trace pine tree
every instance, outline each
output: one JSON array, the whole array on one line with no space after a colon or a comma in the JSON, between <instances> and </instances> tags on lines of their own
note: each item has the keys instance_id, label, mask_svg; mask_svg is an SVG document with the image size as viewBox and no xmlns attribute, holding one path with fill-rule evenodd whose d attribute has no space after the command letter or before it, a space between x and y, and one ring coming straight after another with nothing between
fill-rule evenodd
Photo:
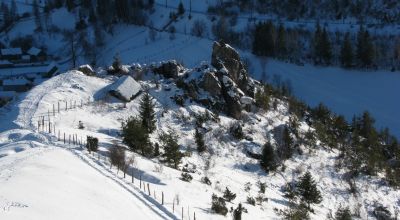
<instances>
[{"instance_id":1,"label":"pine tree","mask_svg":"<svg viewBox=\"0 0 400 220\"><path fill-rule=\"evenodd\" d=\"M229 202L233 201L236 197L236 194L230 191L228 187L226 187L226 191L225 189L223 197L227 202Z\"/></svg>"},{"instance_id":2,"label":"pine tree","mask_svg":"<svg viewBox=\"0 0 400 220\"><path fill-rule=\"evenodd\" d=\"M176 169L178 169L179 164L180 164L183 157L184 156L182 152L180 152L178 141L178 137L175 133L175 132L170 131L169 133L164 133L160 135L160 140L164 149L164 154L162 155L164 159L164 162L168 164L170 166Z\"/></svg>"},{"instance_id":3,"label":"pine tree","mask_svg":"<svg viewBox=\"0 0 400 220\"><path fill-rule=\"evenodd\" d=\"M324 63L329 65L331 61L332 57L332 49L331 44L328 33L324 27L321 35L320 50L321 48L320 54L324 62Z\"/></svg>"},{"instance_id":4,"label":"pine tree","mask_svg":"<svg viewBox=\"0 0 400 220\"><path fill-rule=\"evenodd\" d=\"M265 143L263 148L261 160L261 165L264 170L268 172L269 171L273 171L275 170L277 166L277 162L276 155L275 151L272 145L268 142L266 143Z\"/></svg>"},{"instance_id":5,"label":"pine tree","mask_svg":"<svg viewBox=\"0 0 400 220\"><path fill-rule=\"evenodd\" d=\"M310 172L308 170L301 178L300 176L300 180L296 185L296 190L299 196L301 201L306 203L308 208L310 209L310 205L313 204L318 204L322 201L322 197L320 192L317 188L317 185Z\"/></svg>"},{"instance_id":6,"label":"pine tree","mask_svg":"<svg viewBox=\"0 0 400 220\"><path fill-rule=\"evenodd\" d=\"M281 24L280 23L278 30L276 41L276 50L278 57L278 58L283 59L287 54L286 36L286 31L283 25Z\"/></svg>"},{"instance_id":7,"label":"pine tree","mask_svg":"<svg viewBox=\"0 0 400 220\"><path fill-rule=\"evenodd\" d=\"M247 210L243 207L241 203L239 203L237 208L233 211L233 220L241 220L242 218L242 214L243 212L247 212Z\"/></svg>"},{"instance_id":8,"label":"pine tree","mask_svg":"<svg viewBox=\"0 0 400 220\"><path fill-rule=\"evenodd\" d=\"M65 3L68 10L68 11L72 11L74 9L75 5L74 0L66 0Z\"/></svg>"},{"instance_id":9,"label":"pine tree","mask_svg":"<svg viewBox=\"0 0 400 220\"><path fill-rule=\"evenodd\" d=\"M317 64L321 63L321 55L322 47L321 43L322 33L321 28L319 22L316 25L316 30L314 34L313 41L313 46L314 58L314 62Z\"/></svg>"},{"instance_id":10,"label":"pine tree","mask_svg":"<svg viewBox=\"0 0 400 220\"><path fill-rule=\"evenodd\" d=\"M366 30L361 26L357 36L357 57L362 67L368 67L372 65L374 56L374 47L368 31Z\"/></svg>"},{"instance_id":11,"label":"pine tree","mask_svg":"<svg viewBox=\"0 0 400 220\"><path fill-rule=\"evenodd\" d=\"M185 9L183 4L181 0L178 6L178 13L179 15L183 15L185 13Z\"/></svg>"},{"instance_id":12,"label":"pine tree","mask_svg":"<svg viewBox=\"0 0 400 220\"><path fill-rule=\"evenodd\" d=\"M197 145L197 150L200 154L201 153L205 151L206 151L206 147L204 142L203 135L199 130L197 127L195 130L195 141Z\"/></svg>"},{"instance_id":13,"label":"pine tree","mask_svg":"<svg viewBox=\"0 0 400 220\"><path fill-rule=\"evenodd\" d=\"M341 207L336 211L335 216L335 220L352 220L352 216L349 208L348 207L344 208Z\"/></svg>"},{"instance_id":14,"label":"pine tree","mask_svg":"<svg viewBox=\"0 0 400 220\"><path fill-rule=\"evenodd\" d=\"M35 19L35 23L38 31L42 31L43 29L41 19L39 8L39 6L37 0L34 0L33 3L32 8L33 6L33 12Z\"/></svg>"},{"instance_id":15,"label":"pine tree","mask_svg":"<svg viewBox=\"0 0 400 220\"><path fill-rule=\"evenodd\" d=\"M286 125L285 128L283 130L281 143L278 152L281 159L290 159L293 153L293 140L290 134L290 131L288 127Z\"/></svg>"},{"instance_id":16,"label":"pine tree","mask_svg":"<svg viewBox=\"0 0 400 220\"><path fill-rule=\"evenodd\" d=\"M138 152L144 156L152 156L153 154L153 149L151 145L149 140L149 136L147 130L142 125L142 124L141 120L135 117L130 117L126 122L122 124L122 132L121 136L123 137L123 141L132 151L137 152Z\"/></svg>"},{"instance_id":17,"label":"pine tree","mask_svg":"<svg viewBox=\"0 0 400 220\"><path fill-rule=\"evenodd\" d=\"M351 67L353 63L353 50L349 32L347 32L344 39L341 49L340 55L341 65L344 67Z\"/></svg>"},{"instance_id":18,"label":"pine tree","mask_svg":"<svg viewBox=\"0 0 400 220\"><path fill-rule=\"evenodd\" d=\"M148 133L152 133L156 128L156 123L155 112L154 107L155 109L155 103L154 105L153 99L148 92L145 92L141 100L139 108L140 118L142 122L142 126L146 129Z\"/></svg>"}]
</instances>

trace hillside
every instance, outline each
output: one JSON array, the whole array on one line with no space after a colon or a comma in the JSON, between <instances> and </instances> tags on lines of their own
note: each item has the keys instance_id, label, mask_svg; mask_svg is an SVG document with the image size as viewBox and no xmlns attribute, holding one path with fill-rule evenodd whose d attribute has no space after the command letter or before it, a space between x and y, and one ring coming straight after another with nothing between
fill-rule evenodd
<instances>
[{"instance_id":1,"label":"hillside","mask_svg":"<svg viewBox=\"0 0 400 220\"><path fill-rule=\"evenodd\" d=\"M211 212L211 197L213 193L221 197L227 186L237 197L231 202L227 202L227 208L236 208L241 202L247 210L242 219L280 219L278 210L287 210L290 206L288 199L284 197L286 184L297 180L308 170L317 182L317 189L321 191L322 203L313 206L314 213L309 212L311 219L324 219L335 214L339 207L349 207L355 219L375 218L377 207L385 207L394 216L399 210L399 191L387 185L385 173L381 171L372 176L360 174L348 180L349 168L337 166L341 156L341 148L333 148L321 140L316 140L315 145L307 143L306 134L315 130L316 124L308 122L306 117L298 119L297 133L290 133L296 145L293 154L286 160L281 160L278 170L267 172L261 168L259 159L254 159L254 155L262 154L264 144L270 142L279 150L282 141L277 134L283 128L292 126L293 118L298 118L288 102L292 99L273 91L269 94L272 101L266 111L252 105L250 112L240 105L248 102L253 87L257 88L259 83L253 80L244 72L229 65L228 60L237 56L230 46L214 46L212 61L188 68L173 62L164 62L156 64L126 66L130 72L155 100L156 130L150 134L150 143L161 143L160 134L172 132L178 136L179 150L185 155L177 170L164 164L162 156L150 157L141 156L139 152L126 151L126 159L135 157L135 162L128 166L135 176L135 184L131 183L130 171L125 179L122 171L117 171L115 166L110 167L109 152L112 146L117 144L129 149L121 136L121 123L133 116L139 115L139 108L143 93L126 104L108 94L108 88L118 77L114 75L105 75L106 71L100 68L96 72L96 76L88 76L79 71L74 70L61 74L46 81L7 105L1 112L0 159L0 202L3 208L0 215L7 219L20 219L28 216L33 219L72 218L84 219L89 218L120 219L130 215L148 219L189 219L196 213L196 219L230 219L231 212L226 217ZM90 154L78 145L68 144L74 134L78 141L85 141L87 135L99 138L99 152ZM194 136L196 128L202 132L207 150L203 153L198 153ZM139 177L145 184L149 183L156 196L149 197L139 184ZM181 181L182 172L193 176L192 182ZM202 84L205 75L214 74L221 79L209 78L208 84ZM225 67L216 69L216 57L220 57ZM239 125L244 137L237 136L234 128ZM249 204L249 198L263 198L254 205ZM164 192L165 206L160 205L160 192ZM204 184L201 179L208 176L212 185ZM265 184L265 192L260 193L260 183ZM45 120L43 127L37 128L41 120ZM69 139L64 144L63 133ZM222 87L220 91L215 87L213 83ZM161 145L161 152L167 150Z\"/></svg>"}]
</instances>

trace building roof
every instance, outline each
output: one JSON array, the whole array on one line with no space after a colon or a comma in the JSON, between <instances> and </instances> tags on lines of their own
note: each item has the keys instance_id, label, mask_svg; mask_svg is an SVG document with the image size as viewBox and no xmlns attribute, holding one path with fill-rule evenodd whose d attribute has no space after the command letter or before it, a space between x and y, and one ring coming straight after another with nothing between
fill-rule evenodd
<instances>
[{"instance_id":1,"label":"building roof","mask_svg":"<svg viewBox=\"0 0 400 220\"><path fill-rule=\"evenodd\" d=\"M32 83L25 78L17 78L15 79L7 79L3 81L3 86L9 86L26 85Z\"/></svg>"},{"instance_id":2,"label":"building roof","mask_svg":"<svg viewBox=\"0 0 400 220\"><path fill-rule=\"evenodd\" d=\"M30 55L23 55L22 58L24 60L30 60Z\"/></svg>"},{"instance_id":3,"label":"building roof","mask_svg":"<svg viewBox=\"0 0 400 220\"><path fill-rule=\"evenodd\" d=\"M0 98L11 98L15 97L17 93L14 91L0 91Z\"/></svg>"},{"instance_id":4,"label":"building roof","mask_svg":"<svg viewBox=\"0 0 400 220\"><path fill-rule=\"evenodd\" d=\"M0 60L0 65L11 65L14 63L9 62L11 61L5 60Z\"/></svg>"},{"instance_id":5,"label":"building roof","mask_svg":"<svg viewBox=\"0 0 400 220\"><path fill-rule=\"evenodd\" d=\"M110 86L110 91L117 94L119 98L123 99L123 101L129 101L141 91L141 85L137 82L130 76L122 76L122 77L118 79L115 83Z\"/></svg>"},{"instance_id":6,"label":"building roof","mask_svg":"<svg viewBox=\"0 0 400 220\"><path fill-rule=\"evenodd\" d=\"M27 54L34 56L35 56L39 55L42 50L35 47L31 47L27 52Z\"/></svg>"},{"instance_id":7,"label":"building roof","mask_svg":"<svg viewBox=\"0 0 400 220\"><path fill-rule=\"evenodd\" d=\"M35 73L38 74L49 73L52 69L56 68L57 71L57 64L53 62L54 63L48 64L50 65L33 66L8 68L1 68L0 71L0 78L18 76Z\"/></svg>"},{"instance_id":8,"label":"building roof","mask_svg":"<svg viewBox=\"0 0 400 220\"><path fill-rule=\"evenodd\" d=\"M4 49L1 49L1 55L22 55L22 51L21 48L8 48Z\"/></svg>"}]
</instances>

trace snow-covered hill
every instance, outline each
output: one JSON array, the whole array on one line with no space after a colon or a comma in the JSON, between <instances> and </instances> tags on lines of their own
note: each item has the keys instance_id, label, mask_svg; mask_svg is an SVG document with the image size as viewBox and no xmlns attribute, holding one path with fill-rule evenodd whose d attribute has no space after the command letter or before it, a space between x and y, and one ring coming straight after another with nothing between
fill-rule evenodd
<instances>
[{"instance_id":1,"label":"snow-covered hill","mask_svg":"<svg viewBox=\"0 0 400 220\"><path fill-rule=\"evenodd\" d=\"M243 203L248 212L242 219L280 219L275 209L285 209L288 204L282 190L286 183L296 179L306 171L310 171L316 180L323 199L321 204L314 206L316 212L311 214L312 219L324 219L342 206L350 206L352 212L359 214L360 219L372 218L372 212L378 203L388 208L391 213L396 213L399 207L400 192L382 184L380 178L361 176L354 181L359 192L355 196L349 193L349 184L344 180L345 170L337 169L336 162L340 152L320 146L315 149L303 146L304 152L285 162L285 168L273 174L266 173L259 167L259 161L248 156L247 150L260 154L264 142L275 139L273 134L276 128L288 123L289 118L287 102L278 102L276 110L265 112L243 112L243 117L239 122L243 124L243 131L254 139L235 140L229 133L230 126L239 121L224 114L219 115L219 121L207 120L204 125L207 131L205 138L209 153L197 154L194 139L195 115L203 114L209 110L196 102L186 101L184 107L178 105L170 98L183 93L173 80L148 72L140 83L155 98L156 104L157 126L156 132L151 135L151 141L156 143L159 132L173 130L179 135L179 143L185 155L182 164L192 171L193 181L189 183L180 180L181 171L164 166L156 159L149 159L135 154L134 172L137 179L140 175L145 184L151 184L151 197L146 196L147 192L140 189L138 178L133 185L129 174L126 178L114 168L110 169L109 161L105 159L109 147L116 143L121 144L120 130L122 121L137 114L141 95L126 105L107 95L107 87L116 80L114 76L96 77L87 76L78 71L69 71L46 81L12 102L1 112L0 156L0 215L2 219L71 219L123 219L132 216L142 219L170 219L179 218L189 219L196 213L196 219L225 219L230 218L215 214L210 211L212 194L221 195L227 186L237 195L236 200L226 206L235 208L239 203ZM76 134L78 140L82 140L88 135L100 138L100 154L91 154L77 146L63 142L63 133L68 138ZM254 206L247 203L247 198L259 196L259 183L266 183L265 202ZM51 124L51 135L47 131L48 127L38 132L38 124L44 115L47 125L49 117ZM300 123L300 132L308 131L310 127L304 121ZM204 184L200 179L207 175L213 184ZM194 70L186 69L194 79L199 73ZM161 192L165 194L165 206L161 205ZM84 125L84 129L79 129L79 121ZM175 203L178 197L179 205Z\"/></svg>"}]
</instances>

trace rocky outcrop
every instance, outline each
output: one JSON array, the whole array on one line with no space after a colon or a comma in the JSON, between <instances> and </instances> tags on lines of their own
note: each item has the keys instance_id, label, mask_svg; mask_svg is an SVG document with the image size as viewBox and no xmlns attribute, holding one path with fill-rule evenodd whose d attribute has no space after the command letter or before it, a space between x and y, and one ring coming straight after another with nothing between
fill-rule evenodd
<instances>
[{"instance_id":1,"label":"rocky outcrop","mask_svg":"<svg viewBox=\"0 0 400 220\"><path fill-rule=\"evenodd\" d=\"M219 71L225 69L231 79L237 84L239 88L249 96L254 98L255 92L255 84L253 80L249 77L247 72L241 60L238 52L233 48L227 44L220 42L214 42L213 46L212 59L211 64Z\"/></svg>"},{"instance_id":2,"label":"rocky outcrop","mask_svg":"<svg viewBox=\"0 0 400 220\"><path fill-rule=\"evenodd\" d=\"M218 96L221 95L221 90L222 88L218 78L215 74L216 73L209 71L211 72L205 72L202 79L201 83L201 87L206 91L210 93L210 94L214 96Z\"/></svg>"},{"instance_id":3,"label":"rocky outcrop","mask_svg":"<svg viewBox=\"0 0 400 220\"><path fill-rule=\"evenodd\" d=\"M237 86L235 82L230 78L226 75L222 75L224 76L221 76L222 86L222 94L224 99L226 103L225 108L226 113L230 116L238 120L241 116L242 108L241 101L240 103L241 98L244 94Z\"/></svg>"},{"instance_id":4,"label":"rocky outcrop","mask_svg":"<svg viewBox=\"0 0 400 220\"><path fill-rule=\"evenodd\" d=\"M86 64L87 65L83 65L79 66L78 71L79 71L85 74L86 75L90 76L94 76L95 75L95 71L93 69L90 65Z\"/></svg>"},{"instance_id":5,"label":"rocky outcrop","mask_svg":"<svg viewBox=\"0 0 400 220\"><path fill-rule=\"evenodd\" d=\"M161 64L159 67L154 68L154 70L153 71L158 74L162 75L167 78L172 78L176 79L179 75L181 73L183 73L184 69L184 67L175 60L171 60Z\"/></svg>"}]
</instances>

